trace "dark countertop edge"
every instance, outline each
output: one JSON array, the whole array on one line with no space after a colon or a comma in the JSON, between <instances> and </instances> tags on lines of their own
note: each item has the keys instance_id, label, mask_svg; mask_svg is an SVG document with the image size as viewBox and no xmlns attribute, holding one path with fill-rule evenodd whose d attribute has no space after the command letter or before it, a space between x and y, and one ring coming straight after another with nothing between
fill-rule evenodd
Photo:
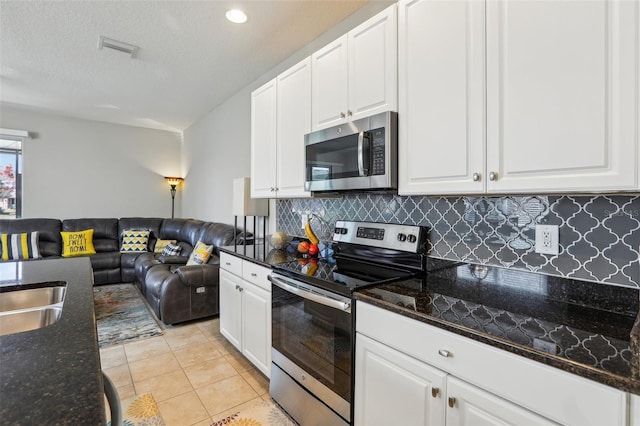
<instances>
[{"instance_id":1,"label":"dark countertop edge","mask_svg":"<svg viewBox=\"0 0 640 426\"><path fill-rule=\"evenodd\" d=\"M356 291L354 297L359 300L416 320L474 340L524 357L597 382L620 390L640 395L640 380L621 376L558 357L508 341L456 324L427 315L421 314L396 305ZM634 327L635 332L640 333L640 319Z\"/></svg>"},{"instance_id":2,"label":"dark countertop edge","mask_svg":"<svg viewBox=\"0 0 640 426\"><path fill-rule=\"evenodd\" d=\"M255 256L251 256L250 252L254 251L256 247L263 247L261 246L255 246L247 245L247 254L244 254L243 249L241 251L242 245L238 245L237 250L232 247L234 246L227 246L219 247L219 251L228 254L238 257L251 262L258 265L268 268L272 268L272 263L262 260L256 259Z\"/></svg>"},{"instance_id":3,"label":"dark countertop edge","mask_svg":"<svg viewBox=\"0 0 640 426\"><path fill-rule=\"evenodd\" d=\"M28 288L38 286L44 282L65 281L67 288L62 314L58 321L48 326L31 331L0 336L0 419L11 424L90 424L103 425L105 421L105 403L93 299L93 275L89 257L74 257L66 259L41 259L34 261L15 261L3 262L1 266L14 265L21 270L18 287Z\"/></svg>"}]
</instances>

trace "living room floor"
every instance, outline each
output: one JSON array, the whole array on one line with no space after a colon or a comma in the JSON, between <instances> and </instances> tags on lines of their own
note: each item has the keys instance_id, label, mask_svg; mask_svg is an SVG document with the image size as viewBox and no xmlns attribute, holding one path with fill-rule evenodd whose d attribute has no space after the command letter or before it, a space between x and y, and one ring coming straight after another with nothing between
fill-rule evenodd
<instances>
[{"instance_id":1,"label":"living room floor","mask_svg":"<svg viewBox=\"0 0 640 426\"><path fill-rule=\"evenodd\" d=\"M210 425L213 421L234 413L245 404L270 399L268 392L268 379L237 351L219 332L219 319L215 318L176 326L167 326L162 336L109 347L100 350L103 371L111 378L117 388L121 400L145 393L152 393L161 414L167 426L178 425L182 426L193 425L201 426Z\"/></svg>"}]
</instances>

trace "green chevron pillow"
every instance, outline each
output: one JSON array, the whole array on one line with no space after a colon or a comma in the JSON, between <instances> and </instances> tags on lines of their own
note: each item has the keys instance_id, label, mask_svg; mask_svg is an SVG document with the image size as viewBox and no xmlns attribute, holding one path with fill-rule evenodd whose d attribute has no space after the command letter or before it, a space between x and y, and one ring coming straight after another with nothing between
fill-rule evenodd
<instances>
[{"instance_id":1,"label":"green chevron pillow","mask_svg":"<svg viewBox=\"0 0 640 426\"><path fill-rule=\"evenodd\" d=\"M129 252L148 252L148 244L149 236L150 232L146 230L124 230L122 234L122 242L120 252L124 253Z\"/></svg>"}]
</instances>

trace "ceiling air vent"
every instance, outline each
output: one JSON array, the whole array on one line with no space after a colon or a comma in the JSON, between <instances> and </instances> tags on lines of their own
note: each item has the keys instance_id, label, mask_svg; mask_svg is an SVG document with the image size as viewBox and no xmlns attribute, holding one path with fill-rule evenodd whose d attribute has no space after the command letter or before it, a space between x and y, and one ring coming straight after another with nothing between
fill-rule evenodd
<instances>
[{"instance_id":1,"label":"ceiling air vent","mask_svg":"<svg viewBox=\"0 0 640 426\"><path fill-rule=\"evenodd\" d=\"M104 48L115 50L124 53L129 54L132 59L135 55L139 48L139 47L131 44L112 39L104 36L100 36L98 45L98 49L101 50Z\"/></svg>"}]
</instances>

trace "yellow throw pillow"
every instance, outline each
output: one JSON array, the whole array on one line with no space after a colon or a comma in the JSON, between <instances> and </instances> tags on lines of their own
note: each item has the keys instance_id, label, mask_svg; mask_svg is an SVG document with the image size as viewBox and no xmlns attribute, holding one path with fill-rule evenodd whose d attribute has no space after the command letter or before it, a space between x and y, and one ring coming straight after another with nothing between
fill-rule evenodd
<instances>
[{"instance_id":1,"label":"yellow throw pillow","mask_svg":"<svg viewBox=\"0 0 640 426\"><path fill-rule=\"evenodd\" d=\"M213 250L213 245L205 245L202 241L198 241L191 254L188 260L186 265L198 265L205 264L208 260Z\"/></svg>"},{"instance_id":2,"label":"yellow throw pillow","mask_svg":"<svg viewBox=\"0 0 640 426\"><path fill-rule=\"evenodd\" d=\"M7 260L36 259L41 257L38 248L38 244L39 232L31 232L33 233L9 234L1 234L0 239L2 247L2 254L1 259L5 261Z\"/></svg>"},{"instance_id":3,"label":"yellow throw pillow","mask_svg":"<svg viewBox=\"0 0 640 426\"><path fill-rule=\"evenodd\" d=\"M150 231L146 230L124 230L122 234L122 243L120 249L120 253L135 252L147 252Z\"/></svg>"},{"instance_id":4,"label":"yellow throw pillow","mask_svg":"<svg viewBox=\"0 0 640 426\"><path fill-rule=\"evenodd\" d=\"M71 232L63 231L61 234L63 242L63 250L62 257L70 257L94 254L96 253L93 243L93 237L94 229L82 230L84 231Z\"/></svg>"},{"instance_id":5,"label":"yellow throw pillow","mask_svg":"<svg viewBox=\"0 0 640 426\"><path fill-rule=\"evenodd\" d=\"M161 254L166 246L170 244L176 244L177 240L164 240L158 239L156 242L154 249L154 253L156 253Z\"/></svg>"}]
</instances>

